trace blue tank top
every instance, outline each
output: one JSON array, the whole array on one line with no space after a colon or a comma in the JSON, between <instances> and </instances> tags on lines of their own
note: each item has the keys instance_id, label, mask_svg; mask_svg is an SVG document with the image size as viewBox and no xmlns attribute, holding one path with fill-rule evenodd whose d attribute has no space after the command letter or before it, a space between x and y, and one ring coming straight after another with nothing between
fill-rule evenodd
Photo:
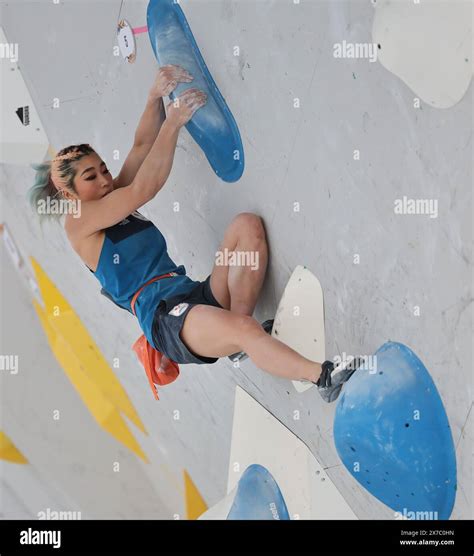
<instances>
[{"instance_id":1,"label":"blue tank top","mask_svg":"<svg viewBox=\"0 0 474 556\"><path fill-rule=\"evenodd\" d=\"M135 306L135 312L141 328L148 341L153 347L152 326L155 312L160 300L187 293L199 283L186 276L184 265L177 266L168 255L166 241L164 237L155 225L136 210L120 222L104 230L105 236L96 271L92 271L101 284L107 296L119 306L131 312L131 301L135 293L151 278L171 272L176 272L176 276L164 278L147 285L138 296Z\"/></svg>"}]
</instances>

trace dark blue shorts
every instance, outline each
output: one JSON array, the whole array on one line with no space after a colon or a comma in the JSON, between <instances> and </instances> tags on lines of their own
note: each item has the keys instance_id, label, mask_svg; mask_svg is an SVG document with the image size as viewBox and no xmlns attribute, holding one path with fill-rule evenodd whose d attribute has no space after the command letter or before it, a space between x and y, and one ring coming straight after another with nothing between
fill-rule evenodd
<instances>
[{"instance_id":1,"label":"dark blue shorts","mask_svg":"<svg viewBox=\"0 0 474 556\"><path fill-rule=\"evenodd\" d=\"M211 305L219 308L223 308L215 298L212 293L210 286L210 275L203 281L198 283L190 292L172 297L167 299L161 300L155 312L152 328L153 339L156 349L174 361L179 364L186 364L190 363L201 364L209 364L214 363L219 359L197 355L190 351L181 339L180 334L186 315L193 306L199 304Z\"/></svg>"}]
</instances>

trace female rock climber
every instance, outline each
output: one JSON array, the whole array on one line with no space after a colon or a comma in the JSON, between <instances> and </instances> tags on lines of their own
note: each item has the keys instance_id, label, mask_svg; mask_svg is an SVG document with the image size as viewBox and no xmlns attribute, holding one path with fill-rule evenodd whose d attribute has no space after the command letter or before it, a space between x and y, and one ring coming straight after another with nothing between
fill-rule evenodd
<instances>
[{"instance_id":1,"label":"female rock climber","mask_svg":"<svg viewBox=\"0 0 474 556\"><path fill-rule=\"evenodd\" d=\"M154 224L139 213L138 209L153 199L165 184L170 173L180 130L206 102L206 94L195 88L188 89L164 109L163 98L176 88L178 82L191 82L193 77L179 65L162 66L149 93L145 109L135 134L134 143L117 177L113 178L105 162L89 144L74 145L62 149L53 160L33 167L37 170L35 185L29 190L29 199L34 209L49 196L80 204L80 215L65 214L64 228L72 247L101 283L104 293L119 306L130 311L132 304L141 328L150 345L162 354L161 372L172 362L181 363L209 364L236 352L244 352L261 369L277 376L295 380L310 381L316 384L324 400L329 402L337 398L343 384L355 370L351 366L336 369L331 361L321 363L309 360L270 335L252 315L265 277L268 255L266 236L261 217L251 213L239 213L226 229L219 252L254 252L259 265L214 264L211 274L203 281L191 280L182 264L177 266L168 254L165 238Z\"/></svg>"}]
</instances>

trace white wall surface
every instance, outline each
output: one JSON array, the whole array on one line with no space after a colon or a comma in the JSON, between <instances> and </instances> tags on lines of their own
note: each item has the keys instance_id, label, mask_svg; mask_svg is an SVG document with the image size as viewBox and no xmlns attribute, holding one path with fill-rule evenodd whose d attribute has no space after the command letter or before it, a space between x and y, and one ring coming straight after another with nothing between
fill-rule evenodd
<instances>
[{"instance_id":1,"label":"white wall surface","mask_svg":"<svg viewBox=\"0 0 474 556\"><path fill-rule=\"evenodd\" d=\"M204 279L212 269L214 254L231 219L239 212L251 211L263 216L271 248L268 275L254 316L260 320L272 317L293 267L302 263L318 276L325 294L326 353L372 353L388 339L407 343L429 368L445 404L457 448L459 488L453 518L471 518L471 389L472 350L470 338L472 295L470 287L472 215L472 84L461 102L446 110L413 106L414 94L402 81L379 64L332 57L335 41L371 41L373 7L367 1L303 1L298 5L281 0L199 1L182 0L181 4L208 65L238 123L244 144L247 170L237 184L226 184L218 180L185 130L180 135L174 166L167 185L144 210L166 236L171 256L195 279ZM62 230L46 226L43 237L25 202L25 193L34 180L32 169L4 164L0 171L3 218L25 252L35 256L79 315L109 362L117 356L128 363L117 373L150 434L149 446L141 444L157 465L185 466L210 507L225 496L235 384L239 385L310 446L359 518L393 518L393 513L369 495L352 479L337 457L332 436L334 405L325 405L314 390L298 395L290 382L270 376L248 361L236 370L226 358L211 366L185 366L178 381L165 389L159 402L154 401L129 347L140 333L136 321L99 295L99 284L71 249ZM137 62L131 65L112 55L116 22L124 16L133 27L146 25L146 1L110 1L96 2L11 2L2 4L2 23L8 40L20 44L20 65L53 148L58 149L73 143L90 142L117 174L120 163L111 159L114 148L126 155L157 69L146 33L138 36ZM23 386L10 380L2 391L2 414L20 448L32 451L37 468L57 479L56 492L67 477L73 483L66 492L83 511L83 517L171 517L179 503L169 493L163 477L150 471L144 478L142 464L130 456L130 475L117 485L99 469L102 457L121 448L96 427L58 368L38 379L43 369L31 368ZM24 294L22 310L7 316L5 342L15 342L15 330L29 330L35 350L48 350L37 335L39 326ZM394 200L403 196L439 199L439 218L393 214ZM58 403L75 409L66 430L42 433L42 414L52 408L51 392ZM67 445L68 460L56 461L53 474L47 454L84 432L85 422L94 447L94 461L74 443ZM112 499L92 504L93 492L99 483ZM17 517L35 509L16 507ZM180 422L172 420L173 409L181 410ZM61 99L60 109L52 109L53 97ZM300 409L303 418L293 421L293 410ZM172 211L175 200L182 204L179 214ZM233 55L233 46L240 45L240 58ZM353 160L353 150L360 149L360 161ZM292 212L295 201L300 202L300 213ZM353 265L354 254L360 254L360 265ZM293 108L294 98L300 98L300 109ZM41 435L48 450L38 448ZM414 306L420 306L420 316L414 316ZM29 344L21 343L29 358ZM131 506L124 509L122 495Z\"/></svg>"}]
</instances>

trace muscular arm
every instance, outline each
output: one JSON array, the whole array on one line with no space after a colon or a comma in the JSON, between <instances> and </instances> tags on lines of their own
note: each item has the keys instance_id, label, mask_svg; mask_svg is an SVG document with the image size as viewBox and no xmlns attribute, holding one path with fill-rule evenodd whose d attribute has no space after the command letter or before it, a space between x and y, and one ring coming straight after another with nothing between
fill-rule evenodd
<instances>
[{"instance_id":1,"label":"muscular arm","mask_svg":"<svg viewBox=\"0 0 474 556\"><path fill-rule=\"evenodd\" d=\"M135 176L134 183L137 187L143 190L145 195L148 199L152 199L164 185L168 177L172 167L179 131L181 126L168 119L163 124L157 137Z\"/></svg>"},{"instance_id":2,"label":"muscular arm","mask_svg":"<svg viewBox=\"0 0 474 556\"><path fill-rule=\"evenodd\" d=\"M147 145L152 146L166 117L163 100L162 97L158 97L153 94L149 94L144 112L141 117L135 133L134 142L134 146Z\"/></svg>"},{"instance_id":3,"label":"muscular arm","mask_svg":"<svg viewBox=\"0 0 474 556\"><path fill-rule=\"evenodd\" d=\"M138 170L135 177L129 185L116 189L100 199L85 202L81 204L81 235L87 236L97 231L113 225L119 222L129 214L151 200L165 184L172 167L180 126L175 122L168 119L163 123L156 139Z\"/></svg>"},{"instance_id":4,"label":"muscular arm","mask_svg":"<svg viewBox=\"0 0 474 556\"><path fill-rule=\"evenodd\" d=\"M165 184L171 170L180 128L189 121L197 109L204 105L206 101L206 94L194 88L186 91L173 102L167 106L168 114L160 129L156 139L144 159L131 183L123 187L116 188L106 195L98 199L81 203L81 236L87 236L119 222L129 214L151 200Z\"/></svg>"},{"instance_id":5,"label":"muscular arm","mask_svg":"<svg viewBox=\"0 0 474 556\"><path fill-rule=\"evenodd\" d=\"M122 167L118 176L114 180L114 189L116 189L130 185L135 177L141 165L150 151L158 135L162 125L166 118L162 97L157 97L150 94L147 100L145 109L140 119L134 138L134 143Z\"/></svg>"}]
</instances>

